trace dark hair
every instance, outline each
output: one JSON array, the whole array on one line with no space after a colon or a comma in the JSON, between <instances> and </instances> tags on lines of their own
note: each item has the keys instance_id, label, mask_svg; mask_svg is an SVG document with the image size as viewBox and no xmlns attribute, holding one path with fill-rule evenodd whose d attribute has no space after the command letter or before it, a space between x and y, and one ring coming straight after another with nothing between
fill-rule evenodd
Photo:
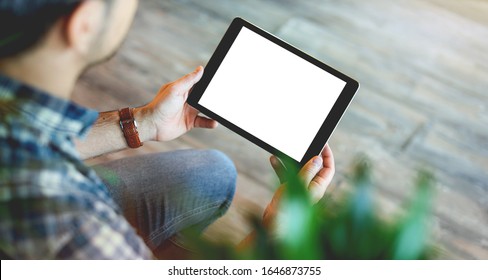
<instances>
[{"instance_id":1,"label":"dark hair","mask_svg":"<svg viewBox=\"0 0 488 280\"><path fill-rule=\"evenodd\" d=\"M84 0L0 0L0 58L10 57L21 53L33 47L44 37L47 32L54 24L59 19L72 13L77 6Z\"/></svg>"}]
</instances>

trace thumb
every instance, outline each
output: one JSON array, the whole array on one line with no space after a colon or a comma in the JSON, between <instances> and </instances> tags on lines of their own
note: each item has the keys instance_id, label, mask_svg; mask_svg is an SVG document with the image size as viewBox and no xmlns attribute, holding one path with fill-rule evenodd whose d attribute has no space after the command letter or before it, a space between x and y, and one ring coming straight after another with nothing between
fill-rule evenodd
<instances>
[{"instance_id":1,"label":"thumb","mask_svg":"<svg viewBox=\"0 0 488 280\"><path fill-rule=\"evenodd\" d=\"M189 91L193 86L195 84L200 80L203 74L203 67L199 66L192 72L182 77L176 81L174 82L172 87L174 91L178 94L183 94Z\"/></svg>"},{"instance_id":2,"label":"thumb","mask_svg":"<svg viewBox=\"0 0 488 280\"><path fill-rule=\"evenodd\" d=\"M286 181L286 177L285 175L286 169L282 162L275 156L274 155L270 157L270 162L272 167L277 175L280 182L280 183L284 183Z\"/></svg>"},{"instance_id":3,"label":"thumb","mask_svg":"<svg viewBox=\"0 0 488 280\"><path fill-rule=\"evenodd\" d=\"M304 181L307 186L309 185L312 180L321 169L323 165L323 161L321 157L319 156L315 156L308 162L303 166L299 173L299 175Z\"/></svg>"}]
</instances>

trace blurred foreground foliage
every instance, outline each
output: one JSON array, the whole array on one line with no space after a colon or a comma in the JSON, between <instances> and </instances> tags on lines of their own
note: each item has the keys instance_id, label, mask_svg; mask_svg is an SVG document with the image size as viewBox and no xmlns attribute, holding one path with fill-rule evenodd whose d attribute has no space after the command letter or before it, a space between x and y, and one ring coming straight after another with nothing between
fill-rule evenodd
<instances>
[{"instance_id":1,"label":"blurred foreground foliage","mask_svg":"<svg viewBox=\"0 0 488 280\"><path fill-rule=\"evenodd\" d=\"M259 218L251 218L256 235L255 243L250 247L243 250L237 250L232 245L197 239L195 233L190 239L196 242L192 245L200 254L197 258L208 259L367 259L426 259L434 257L434 247L429 244L430 235L428 226L434 181L430 173L420 172L415 185L416 190L414 195L408 202L405 214L396 214L392 217L380 217L375 208L372 191L374 187L371 177L371 165L367 159L359 158L356 162L350 181L354 191L339 203L327 198L317 205L313 206L310 201L306 187L297 175L297 169L288 163L287 187L280 206L280 213L277 219L277 227L273 233L263 228Z\"/></svg>"}]
</instances>

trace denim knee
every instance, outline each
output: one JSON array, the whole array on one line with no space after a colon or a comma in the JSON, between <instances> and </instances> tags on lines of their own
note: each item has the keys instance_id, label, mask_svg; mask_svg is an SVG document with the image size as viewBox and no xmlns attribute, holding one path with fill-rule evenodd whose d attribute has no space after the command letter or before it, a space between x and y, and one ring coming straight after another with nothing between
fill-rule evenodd
<instances>
[{"instance_id":1,"label":"denim knee","mask_svg":"<svg viewBox=\"0 0 488 280\"><path fill-rule=\"evenodd\" d=\"M202 171L204 174L200 177L206 181L205 193L210 196L215 203L219 203L220 205L221 214L224 214L230 206L234 196L236 187L237 172L235 166L230 158L223 153L217 150L203 150L201 159L204 167Z\"/></svg>"}]
</instances>

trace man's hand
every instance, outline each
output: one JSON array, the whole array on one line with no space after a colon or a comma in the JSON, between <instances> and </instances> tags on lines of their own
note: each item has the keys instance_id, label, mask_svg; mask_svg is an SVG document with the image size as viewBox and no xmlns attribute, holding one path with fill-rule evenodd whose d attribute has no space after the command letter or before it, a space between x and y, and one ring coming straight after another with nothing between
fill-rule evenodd
<instances>
[{"instance_id":1,"label":"man's hand","mask_svg":"<svg viewBox=\"0 0 488 280\"><path fill-rule=\"evenodd\" d=\"M199 116L197 110L189 106L186 102L189 92L193 85L199 81L203 73L203 67L200 66L193 72L181 78L174 82L164 85L160 90L155 98L148 104L142 107L134 108L134 117L138 124L139 137L142 142L151 141L166 141L174 139L180 136L195 127L210 128L214 128L218 125L216 121ZM96 122L85 140L75 140L81 158L86 159L127 148L127 144L119 124L119 113L116 111L104 112L100 113Z\"/></svg>"},{"instance_id":2,"label":"man's hand","mask_svg":"<svg viewBox=\"0 0 488 280\"><path fill-rule=\"evenodd\" d=\"M162 86L157 95L149 104L138 109L148 116L154 126L153 140L160 141L168 141L177 138L195 127L206 128L214 128L219 124L215 121L198 115L198 111L187 104L186 102L189 92L193 86L199 81L203 74L203 67L199 66L195 71L173 82Z\"/></svg>"},{"instance_id":3,"label":"man's hand","mask_svg":"<svg viewBox=\"0 0 488 280\"><path fill-rule=\"evenodd\" d=\"M313 203L316 203L323 197L328 186L331 182L335 172L335 165L332 151L327 143L320 156L316 156L313 158L300 170L299 175L308 187L308 190ZM284 189L286 186L284 173L285 169L282 163L273 155L270 160L272 166L279 178L282 184L275 193L271 201L264 212L263 219L263 225L266 227L270 227L274 223Z\"/></svg>"}]
</instances>

